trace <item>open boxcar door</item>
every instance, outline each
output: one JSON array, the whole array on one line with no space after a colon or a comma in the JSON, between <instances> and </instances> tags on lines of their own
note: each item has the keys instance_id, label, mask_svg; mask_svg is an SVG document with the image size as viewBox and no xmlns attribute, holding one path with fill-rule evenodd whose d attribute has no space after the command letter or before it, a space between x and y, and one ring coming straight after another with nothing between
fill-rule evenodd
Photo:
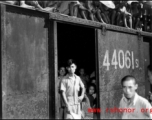
<instances>
[{"instance_id":1,"label":"open boxcar door","mask_svg":"<svg viewBox=\"0 0 152 120\"><path fill-rule=\"evenodd\" d=\"M139 89L141 90L137 92L144 97L145 93L145 77L144 62L143 45L143 41L142 37L134 34L124 33L119 32L115 31L109 31L103 32L102 30L98 29L97 33L98 49L98 56L99 72L99 76L100 106L101 110L100 118L105 118L103 119L110 118L119 118L118 112L114 113L109 111L110 108L118 107L119 106L119 102L122 96L122 90L120 80L126 75L132 75L136 77L137 78L138 86L138 91Z\"/></svg>"},{"instance_id":2,"label":"open boxcar door","mask_svg":"<svg viewBox=\"0 0 152 120\"><path fill-rule=\"evenodd\" d=\"M11 118L18 119L22 118L31 119L36 119L55 118L55 84L56 74L55 70L56 66L55 61L55 48L54 44L55 36L55 22L48 21L49 17L49 14L38 11L33 11L33 10L16 7L9 5L4 5L0 4L0 14L1 12L0 22L1 34L0 32L1 46L1 72L1 76L2 102L1 100L2 105L1 109L2 117L7 119Z\"/></svg>"}]
</instances>

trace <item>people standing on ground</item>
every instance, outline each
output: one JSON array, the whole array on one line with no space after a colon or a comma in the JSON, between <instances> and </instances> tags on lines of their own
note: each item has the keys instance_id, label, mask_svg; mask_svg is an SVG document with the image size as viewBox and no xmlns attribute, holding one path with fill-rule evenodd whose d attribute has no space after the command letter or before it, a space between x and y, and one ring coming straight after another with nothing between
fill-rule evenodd
<instances>
[{"instance_id":1,"label":"people standing on ground","mask_svg":"<svg viewBox=\"0 0 152 120\"><path fill-rule=\"evenodd\" d=\"M151 115L150 111L152 108L151 104L148 101L148 100L137 94L136 89L137 91L138 86L137 82L135 81L137 81L135 77L131 75L128 75L123 78L122 77L121 83L123 90L123 96L120 102L120 103L119 107L123 109L127 109L131 108L135 109L134 112L128 113L130 112L122 112L121 116L123 120L124 119L152 119L152 113ZM147 108L147 111L145 112L140 111L143 109L146 110Z\"/></svg>"}]
</instances>

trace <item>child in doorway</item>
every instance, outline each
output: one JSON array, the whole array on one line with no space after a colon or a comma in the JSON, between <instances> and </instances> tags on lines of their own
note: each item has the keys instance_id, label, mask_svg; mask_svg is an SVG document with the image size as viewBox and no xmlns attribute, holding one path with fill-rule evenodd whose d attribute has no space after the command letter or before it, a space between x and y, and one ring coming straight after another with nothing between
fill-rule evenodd
<instances>
[{"instance_id":1,"label":"child in doorway","mask_svg":"<svg viewBox=\"0 0 152 120\"><path fill-rule=\"evenodd\" d=\"M62 80L66 74L66 70L65 67L61 66L58 73L59 73L57 84L56 85L58 86L56 86L58 90L57 94L58 92L57 97L58 95L58 99L57 99L59 104L58 105L59 109L58 107L59 113L59 117L60 119L64 119L65 115L65 105L61 96L59 88L60 88L60 85Z\"/></svg>"}]
</instances>

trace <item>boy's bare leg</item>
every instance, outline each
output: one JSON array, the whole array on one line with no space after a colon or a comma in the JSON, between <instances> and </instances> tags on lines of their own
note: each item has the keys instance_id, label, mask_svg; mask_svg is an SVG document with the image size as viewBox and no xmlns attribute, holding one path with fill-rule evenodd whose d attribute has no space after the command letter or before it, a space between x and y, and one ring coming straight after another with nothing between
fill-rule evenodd
<instances>
[{"instance_id":1,"label":"boy's bare leg","mask_svg":"<svg viewBox=\"0 0 152 120\"><path fill-rule=\"evenodd\" d=\"M90 11L89 16L92 21L96 21L94 19L93 13L92 14Z\"/></svg>"},{"instance_id":2,"label":"boy's bare leg","mask_svg":"<svg viewBox=\"0 0 152 120\"><path fill-rule=\"evenodd\" d=\"M76 6L78 5L74 6L74 12L73 14L76 18L78 14L78 6Z\"/></svg>"},{"instance_id":3,"label":"boy's bare leg","mask_svg":"<svg viewBox=\"0 0 152 120\"><path fill-rule=\"evenodd\" d=\"M138 22L135 21L136 19L133 15L132 20L132 26L135 30L136 28L136 23Z\"/></svg>"},{"instance_id":4,"label":"boy's bare leg","mask_svg":"<svg viewBox=\"0 0 152 120\"><path fill-rule=\"evenodd\" d=\"M74 3L70 2L72 3L69 4L70 16L74 16Z\"/></svg>"},{"instance_id":5,"label":"boy's bare leg","mask_svg":"<svg viewBox=\"0 0 152 120\"><path fill-rule=\"evenodd\" d=\"M84 10L80 10L80 14L82 17L82 18L87 20L87 18L85 14L85 11Z\"/></svg>"},{"instance_id":6,"label":"boy's bare leg","mask_svg":"<svg viewBox=\"0 0 152 120\"><path fill-rule=\"evenodd\" d=\"M117 12L116 25L118 25L119 27L120 23L121 13L119 12Z\"/></svg>"},{"instance_id":7,"label":"boy's bare leg","mask_svg":"<svg viewBox=\"0 0 152 120\"><path fill-rule=\"evenodd\" d=\"M97 11L97 18L100 22L105 23L102 18L100 12L99 8Z\"/></svg>"},{"instance_id":8,"label":"boy's bare leg","mask_svg":"<svg viewBox=\"0 0 152 120\"><path fill-rule=\"evenodd\" d=\"M116 16L116 12L117 11L113 10L111 19L111 23L113 26L116 22L115 21Z\"/></svg>"},{"instance_id":9,"label":"boy's bare leg","mask_svg":"<svg viewBox=\"0 0 152 120\"><path fill-rule=\"evenodd\" d=\"M125 13L123 13L123 21L126 28L129 28L127 24L127 21Z\"/></svg>"},{"instance_id":10,"label":"boy's bare leg","mask_svg":"<svg viewBox=\"0 0 152 120\"><path fill-rule=\"evenodd\" d=\"M140 18L138 16L137 21L135 25L135 26L136 31L139 27L140 29Z\"/></svg>"},{"instance_id":11,"label":"boy's bare leg","mask_svg":"<svg viewBox=\"0 0 152 120\"><path fill-rule=\"evenodd\" d=\"M129 21L130 27L132 30L132 16L129 16Z\"/></svg>"},{"instance_id":12,"label":"boy's bare leg","mask_svg":"<svg viewBox=\"0 0 152 120\"><path fill-rule=\"evenodd\" d=\"M104 13L101 13L101 16L105 22L106 23L108 24L108 21Z\"/></svg>"}]
</instances>

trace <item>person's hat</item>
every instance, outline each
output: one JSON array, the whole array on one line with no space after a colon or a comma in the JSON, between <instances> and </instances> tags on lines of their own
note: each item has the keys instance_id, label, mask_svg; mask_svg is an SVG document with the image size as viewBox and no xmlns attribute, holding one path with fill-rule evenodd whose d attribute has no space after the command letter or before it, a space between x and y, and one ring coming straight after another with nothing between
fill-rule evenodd
<instances>
[{"instance_id":1,"label":"person's hat","mask_svg":"<svg viewBox=\"0 0 152 120\"><path fill-rule=\"evenodd\" d=\"M132 1L127 1L127 2L129 5L133 2L139 2L136 0Z\"/></svg>"},{"instance_id":2,"label":"person's hat","mask_svg":"<svg viewBox=\"0 0 152 120\"><path fill-rule=\"evenodd\" d=\"M113 8L115 8L115 4L111 1L100 1L100 2L109 8L115 9Z\"/></svg>"},{"instance_id":3,"label":"person's hat","mask_svg":"<svg viewBox=\"0 0 152 120\"><path fill-rule=\"evenodd\" d=\"M71 111L71 115L72 115L74 119L81 119L81 115L76 114L72 112Z\"/></svg>"}]
</instances>

